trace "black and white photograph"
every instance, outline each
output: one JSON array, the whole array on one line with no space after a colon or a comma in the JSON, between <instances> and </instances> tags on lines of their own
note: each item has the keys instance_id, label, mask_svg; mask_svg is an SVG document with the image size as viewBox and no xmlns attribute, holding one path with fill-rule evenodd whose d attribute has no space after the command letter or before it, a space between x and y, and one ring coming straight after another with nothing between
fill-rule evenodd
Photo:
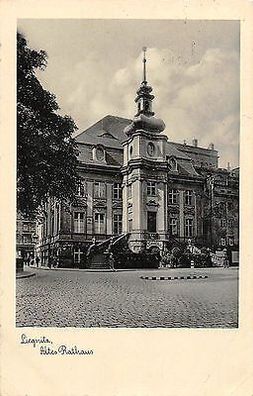
<instances>
[{"instance_id":1,"label":"black and white photograph","mask_svg":"<svg viewBox=\"0 0 253 396\"><path fill-rule=\"evenodd\" d=\"M240 75L240 20L170 19L21 19L17 21L16 57L17 67L16 91L17 107L17 144L16 285L16 327L95 328L202 328L238 329L239 310L239 206Z\"/></svg>"}]
</instances>

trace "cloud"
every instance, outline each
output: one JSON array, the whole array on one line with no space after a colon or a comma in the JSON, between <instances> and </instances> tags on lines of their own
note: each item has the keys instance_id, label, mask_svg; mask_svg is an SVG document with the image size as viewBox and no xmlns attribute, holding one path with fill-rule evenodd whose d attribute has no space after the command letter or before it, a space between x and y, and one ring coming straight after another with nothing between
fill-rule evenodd
<instances>
[{"instance_id":1,"label":"cloud","mask_svg":"<svg viewBox=\"0 0 253 396\"><path fill-rule=\"evenodd\" d=\"M147 53L148 61L147 65L148 81L152 85L155 98L153 106L156 114L166 122L166 133L170 140L182 142L185 138L189 144L193 137L198 138L200 146L207 147L211 141L220 152L220 165L224 167L229 160L236 167L238 163L239 121L239 60L238 53L230 49L224 50L213 48L206 50L199 62L195 64L186 63L178 56L168 49L150 48ZM72 70L61 69L61 80L54 81L54 87L51 83L50 89L57 94L58 101L65 112L73 117L80 129L84 129L106 115L109 114L132 118L136 111L134 100L136 90L142 78L142 63L141 54L136 58L130 57L124 68L116 70L108 55L108 59L100 59L97 53L91 52L84 60L75 64ZM49 63L48 72L55 70L58 60L53 58Z\"/></svg>"}]
</instances>

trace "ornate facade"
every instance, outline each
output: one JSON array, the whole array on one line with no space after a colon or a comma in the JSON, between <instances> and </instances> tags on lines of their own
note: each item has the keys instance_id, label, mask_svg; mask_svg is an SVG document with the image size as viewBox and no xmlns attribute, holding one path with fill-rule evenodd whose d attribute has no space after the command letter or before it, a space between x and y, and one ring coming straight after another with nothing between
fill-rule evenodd
<instances>
[{"instance_id":1,"label":"ornate facade","mask_svg":"<svg viewBox=\"0 0 253 396\"><path fill-rule=\"evenodd\" d=\"M218 168L218 154L212 143L206 148L199 147L195 138L191 145L171 142L165 133L165 125L163 121L155 117L152 107L153 98L152 89L146 81L146 60L144 55L144 76L136 97L137 112L133 120L112 116L106 116L76 137L79 150L79 166L80 182L77 189L76 203L64 204L59 202L49 201L46 209L44 221L39 226L39 242L36 249L44 266L56 261L63 266L86 266L86 253L94 237L99 242L118 235L129 234L128 243L131 250L136 253L156 247L162 251L169 241L185 241L190 239L200 246L209 246L214 249L226 247L237 252L239 241L238 231L239 225L239 171Z\"/></svg>"}]
</instances>

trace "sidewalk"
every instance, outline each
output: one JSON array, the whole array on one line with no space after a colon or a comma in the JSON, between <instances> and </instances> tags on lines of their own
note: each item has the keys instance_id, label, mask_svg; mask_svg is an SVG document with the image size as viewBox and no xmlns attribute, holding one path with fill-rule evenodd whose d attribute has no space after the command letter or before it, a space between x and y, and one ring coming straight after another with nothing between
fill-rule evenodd
<instances>
[{"instance_id":1,"label":"sidewalk","mask_svg":"<svg viewBox=\"0 0 253 396\"><path fill-rule=\"evenodd\" d=\"M98 273L107 272L126 272L147 271L163 271L172 273L175 272L187 272L192 271L190 272L196 271L196 272L224 270L232 270L239 269L239 267L231 267L224 269L223 267L219 267L197 268L166 268L162 267L156 268L134 268L116 269L114 270L109 268L103 269L99 269L71 268L51 268L43 266L38 267L34 266L32 266L28 267L37 270L60 271L64 271L85 272L89 272L93 273L100 272Z\"/></svg>"},{"instance_id":2,"label":"sidewalk","mask_svg":"<svg viewBox=\"0 0 253 396\"><path fill-rule=\"evenodd\" d=\"M31 272L31 271L24 270L24 271L17 273L16 274L16 279L27 278L31 277L36 275L35 272Z\"/></svg>"}]
</instances>

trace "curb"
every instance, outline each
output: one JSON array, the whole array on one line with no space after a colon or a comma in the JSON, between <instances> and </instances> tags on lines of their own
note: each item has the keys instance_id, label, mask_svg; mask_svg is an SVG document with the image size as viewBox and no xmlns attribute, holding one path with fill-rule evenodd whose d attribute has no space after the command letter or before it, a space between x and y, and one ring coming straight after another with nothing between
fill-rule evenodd
<instances>
[{"instance_id":1,"label":"curb","mask_svg":"<svg viewBox=\"0 0 253 396\"><path fill-rule=\"evenodd\" d=\"M209 277L206 275L190 275L188 276L183 276L167 277L163 276L159 277L155 277L141 276L140 278L144 280L183 280L200 279L205 279Z\"/></svg>"},{"instance_id":2,"label":"curb","mask_svg":"<svg viewBox=\"0 0 253 396\"><path fill-rule=\"evenodd\" d=\"M27 278L32 277L36 275L35 273L28 273L24 274L16 275L16 279Z\"/></svg>"}]
</instances>

